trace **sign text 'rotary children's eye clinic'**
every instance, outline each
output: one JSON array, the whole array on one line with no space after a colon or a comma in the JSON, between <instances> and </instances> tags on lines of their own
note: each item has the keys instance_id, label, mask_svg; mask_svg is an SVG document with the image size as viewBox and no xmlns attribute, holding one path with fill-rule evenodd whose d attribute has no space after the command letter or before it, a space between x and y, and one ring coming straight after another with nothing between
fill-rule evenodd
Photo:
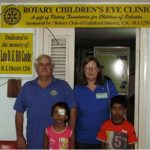
<instances>
[{"instance_id":1,"label":"sign text 'rotary children's eye clinic'","mask_svg":"<svg viewBox=\"0 0 150 150\"><path fill-rule=\"evenodd\" d=\"M0 46L0 74L32 74L32 34L30 33L0 33L0 37L1 41Z\"/></svg>"},{"instance_id":2,"label":"sign text 'rotary children's eye clinic'","mask_svg":"<svg viewBox=\"0 0 150 150\"><path fill-rule=\"evenodd\" d=\"M109 6L109 5L104 7L103 5L101 6L96 5L94 6L87 6L89 5L81 6L59 6L59 4L56 8L56 6L44 6L42 7L38 6L26 7L24 5L23 10L23 12L26 13L52 13L53 11L59 13L98 13L96 12L101 13L105 12L108 13L137 13L141 12L146 13L146 12L150 13L150 6L142 6L138 5L134 7L132 5L123 7L115 5Z\"/></svg>"},{"instance_id":3,"label":"sign text 'rotary children's eye clinic'","mask_svg":"<svg viewBox=\"0 0 150 150\"><path fill-rule=\"evenodd\" d=\"M45 27L146 27L150 26L150 4L114 4L109 5L109 4L105 5L97 4L93 5L89 4L83 5L84 4L66 5L68 4L64 5L59 4L61 5L18 5L2 6L2 12L3 10L2 17L1 26L4 27L8 28L13 27Z\"/></svg>"}]
</instances>

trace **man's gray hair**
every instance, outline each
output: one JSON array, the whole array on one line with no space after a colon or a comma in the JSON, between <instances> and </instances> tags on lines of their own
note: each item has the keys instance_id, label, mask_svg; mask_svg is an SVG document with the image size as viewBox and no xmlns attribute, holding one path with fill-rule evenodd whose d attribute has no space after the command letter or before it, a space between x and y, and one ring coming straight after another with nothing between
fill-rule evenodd
<instances>
[{"instance_id":1,"label":"man's gray hair","mask_svg":"<svg viewBox=\"0 0 150 150\"><path fill-rule=\"evenodd\" d=\"M48 59L52 66L53 68L53 63L52 59L49 55L45 54L42 54L40 55L35 59L34 66L36 70L39 63L41 60L41 59L45 58Z\"/></svg>"}]
</instances>

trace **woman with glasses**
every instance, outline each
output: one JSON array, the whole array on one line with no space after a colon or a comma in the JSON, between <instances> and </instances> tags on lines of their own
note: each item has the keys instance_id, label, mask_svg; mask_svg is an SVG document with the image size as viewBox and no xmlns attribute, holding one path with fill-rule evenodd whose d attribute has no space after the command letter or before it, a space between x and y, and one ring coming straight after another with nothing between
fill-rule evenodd
<instances>
[{"instance_id":1,"label":"woman with glasses","mask_svg":"<svg viewBox=\"0 0 150 150\"><path fill-rule=\"evenodd\" d=\"M109 104L112 97L118 94L115 86L111 80L107 80L107 79L103 77L101 67L99 62L95 57L91 56L90 56L86 58L85 59L82 66L81 77L79 84L74 87L74 93L77 104L78 113L77 118L76 131L75 129L76 137L76 148L79 149L96 149L101 148L100 142L96 138L98 131L102 123L110 117Z\"/></svg>"}]
</instances>

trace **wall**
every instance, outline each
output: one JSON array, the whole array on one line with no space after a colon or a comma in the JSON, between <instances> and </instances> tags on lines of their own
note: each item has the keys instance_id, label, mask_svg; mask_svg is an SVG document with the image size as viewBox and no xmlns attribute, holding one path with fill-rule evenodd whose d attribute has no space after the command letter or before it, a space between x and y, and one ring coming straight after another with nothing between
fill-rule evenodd
<instances>
[{"instance_id":1,"label":"wall","mask_svg":"<svg viewBox=\"0 0 150 150\"><path fill-rule=\"evenodd\" d=\"M8 98L7 95L7 80L9 79L5 78L0 78L0 86L1 84L0 89L0 140L12 140L16 139L15 124L15 110L14 112L13 107L15 100L15 98ZM28 80L22 80L22 84L27 81ZM26 124L26 117L25 120L24 124ZM24 126L24 130L25 132L25 128Z\"/></svg>"},{"instance_id":2,"label":"wall","mask_svg":"<svg viewBox=\"0 0 150 150\"><path fill-rule=\"evenodd\" d=\"M150 66L149 68L150 64L150 58L149 60L150 52L150 29L148 29L148 48L147 61L148 59L147 66L148 66L147 70L148 74L147 85L147 98L146 113L146 128L145 126L146 130L146 143L145 148L149 149L150 147L150 126L149 128L150 124L150 118L149 120L150 111Z\"/></svg>"}]
</instances>

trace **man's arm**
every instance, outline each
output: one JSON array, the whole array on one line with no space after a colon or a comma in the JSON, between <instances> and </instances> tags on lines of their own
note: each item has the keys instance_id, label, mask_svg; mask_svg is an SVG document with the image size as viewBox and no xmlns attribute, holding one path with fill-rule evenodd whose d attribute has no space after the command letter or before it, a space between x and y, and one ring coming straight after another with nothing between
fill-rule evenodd
<instances>
[{"instance_id":1,"label":"man's arm","mask_svg":"<svg viewBox=\"0 0 150 150\"><path fill-rule=\"evenodd\" d=\"M69 126L70 126L74 129L76 124L77 114L77 109L78 108L74 107L72 109L71 107L70 114Z\"/></svg>"},{"instance_id":2,"label":"man's arm","mask_svg":"<svg viewBox=\"0 0 150 150\"><path fill-rule=\"evenodd\" d=\"M43 147L43 149L48 149L49 141L47 134L46 136L46 132L45 130L44 134Z\"/></svg>"},{"instance_id":3,"label":"man's arm","mask_svg":"<svg viewBox=\"0 0 150 150\"><path fill-rule=\"evenodd\" d=\"M71 143L70 141L71 145L71 149L75 149L75 137L74 130L71 137Z\"/></svg>"},{"instance_id":4,"label":"man's arm","mask_svg":"<svg viewBox=\"0 0 150 150\"><path fill-rule=\"evenodd\" d=\"M19 149L26 149L27 148L26 141L23 134L23 125L24 117L24 113L20 112L16 112L15 121L16 125L16 129L17 143Z\"/></svg>"}]
</instances>

